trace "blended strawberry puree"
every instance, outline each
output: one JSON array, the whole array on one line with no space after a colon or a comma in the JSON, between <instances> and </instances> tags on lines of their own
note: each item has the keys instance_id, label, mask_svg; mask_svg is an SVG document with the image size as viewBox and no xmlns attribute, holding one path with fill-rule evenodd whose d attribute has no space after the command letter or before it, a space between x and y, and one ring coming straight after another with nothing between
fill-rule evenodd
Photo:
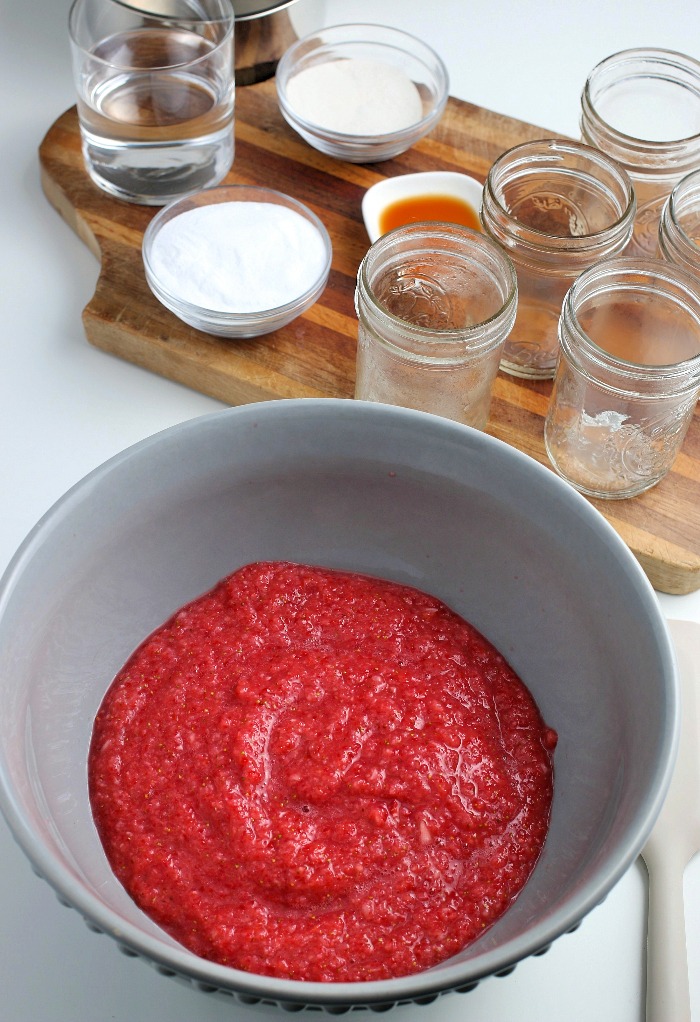
<instances>
[{"instance_id":1,"label":"blended strawberry puree","mask_svg":"<svg viewBox=\"0 0 700 1022\"><path fill-rule=\"evenodd\" d=\"M90 796L96 824L114 872L139 906L182 944L206 959L256 973L310 981L364 981L404 975L436 965L475 939L506 910L532 872L547 832L553 786L551 757L557 738L544 724L530 694L501 655L475 629L432 596L388 581L289 563L250 563L182 610L144 642L111 685L96 719L89 760Z\"/></svg>"}]
</instances>

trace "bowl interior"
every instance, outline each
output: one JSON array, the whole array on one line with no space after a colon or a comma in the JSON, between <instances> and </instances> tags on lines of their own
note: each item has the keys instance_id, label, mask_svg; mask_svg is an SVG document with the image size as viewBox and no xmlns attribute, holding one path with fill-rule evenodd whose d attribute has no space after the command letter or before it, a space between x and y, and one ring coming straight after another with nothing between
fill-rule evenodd
<instances>
[{"instance_id":1,"label":"bowl interior","mask_svg":"<svg viewBox=\"0 0 700 1022\"><path fill-rule=\"evenodd\" d=\"M424 413L352 401L310 400L273 402L225 410L168 430L113 459L69 492L32 531L7 571L0 596L0 797L10 825L35 866L86 918L157 963L217 987L275 999L312 1002L397 1000L460 985L502 969L549 943L601 900L638 853L653 823L667 784L677 728L674 665L668 635L653 593L632 555L593 507L547 469L482 433ZM377 984L317 985L266 979L207 964L182 949L136 908L111 873L94 829L87 796L86 759L93 718L110 680L139 642L183 604L244 563L278 557L390 577L434 593L475 624L504 653L532 690L547 722L559 732L553 812L546 848L528 885L501 921L473 946L430 972Z\"/></svg>"}]
</instances>

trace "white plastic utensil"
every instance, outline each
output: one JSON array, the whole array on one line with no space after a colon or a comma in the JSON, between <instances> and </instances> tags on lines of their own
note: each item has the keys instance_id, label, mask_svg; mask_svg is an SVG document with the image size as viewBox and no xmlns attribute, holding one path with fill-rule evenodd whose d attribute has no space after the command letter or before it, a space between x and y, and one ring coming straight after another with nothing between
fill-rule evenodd
<instances>
[{"instance_id":1,"label":"white plastic utensil","mask_svg":"<svg viewBox=\"0 0 700 1022\"><path fill-rule=\"evenodd\" d=\"M668 795L654 828L642 852L649 875L648 935L647 940L647 1022L691 1022L683 893L683 876L686 865L700 848L700 625L692 621L669 621L669 628L675 645L681 682L682 714L678 757Z\"/></svg>"}]
</instances>

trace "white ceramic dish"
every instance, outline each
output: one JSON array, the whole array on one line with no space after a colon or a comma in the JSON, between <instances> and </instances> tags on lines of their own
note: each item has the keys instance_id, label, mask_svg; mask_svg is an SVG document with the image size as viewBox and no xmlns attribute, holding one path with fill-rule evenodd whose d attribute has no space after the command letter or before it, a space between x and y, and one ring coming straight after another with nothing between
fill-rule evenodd
<instances>
[{"instance_id":1,"label":"white ceramic dish","mask_svg":"<svg viewBox=\"0 0 700 1022\"><path fill-rule=\"evenodd\" d=\"M244 405L189 421L151 437L107 462L67 493L32 531L0 583L0 805L32 865L92 927L112 936L125 952L141 956L167 976L177 976L234 1004L323 1008L331 1012L430 1001L449 990L469 991L485 976L508 973L523 957L543 951L604 899L636 858L654 824L670 779L678 732L678 686L671 644L654 592L629 549L592 505L543 465L487 435L443 418L387 405L326 398ZM325 984L276 979L215 965L186 951L138 910L109 869L92 821L86 783L87 752L94 716L109 682L138 643L177 608L243 563L262 558L288 559L375 574L431 591L468 618L500 648L530 687L547 721L558 733L552 822L543 854L525 889L501 920L472 945L432 970L381 982Z\"/></svg>"},{"instance_id":2,"label":"white ceramic dish","mask_svg":"<svg viewBox=\"0 0 700 1022\"><path fill-rule=\"evenodd\" d=\"M362 203L362 214L367 232L372 243L381 235L380 220L382 212L390 205L398 200L414 197L438 195L450 196L466 202L478 215L481 207L483 184L473 177L464 173L444 171L430 171L401 175L385 179L370 187L365 193Z\"/></svg>"}]
</instances>

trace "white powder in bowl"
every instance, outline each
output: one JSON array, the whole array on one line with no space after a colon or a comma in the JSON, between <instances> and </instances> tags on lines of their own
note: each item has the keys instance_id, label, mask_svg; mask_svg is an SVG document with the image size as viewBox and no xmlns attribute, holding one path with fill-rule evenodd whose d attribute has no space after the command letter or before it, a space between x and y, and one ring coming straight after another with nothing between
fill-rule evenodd
<instances>
[{"instance_id":1,"label":"white powder in bowl","mask_svg":"<svg viewBox=\"0 0 700 1022\"><path fill-rule=\"evenodd\" d=\"M319 127L342 134L375 136L390 133L409 127L422 119L423 109L421 98L414 82L400 69L380 61L362 58L331 60L302 69L287 82L286 101L299 117Z\"/></svg>"},{"instance_id":2,"label":"white powder in bowl","mask_svg":"<svg viewBox=\"0 0 700 1022\"><path fill-rule=\"evenodd\" d=\"M178 299L215 312L254 313L278 308L301 297L318 281L326 264L326 251L321 233L313 224L296 211L274 203L234 201L193 208L165 223L154 239L149 258L153 272L163 288Z\"/></svg>"}]
</instances>

